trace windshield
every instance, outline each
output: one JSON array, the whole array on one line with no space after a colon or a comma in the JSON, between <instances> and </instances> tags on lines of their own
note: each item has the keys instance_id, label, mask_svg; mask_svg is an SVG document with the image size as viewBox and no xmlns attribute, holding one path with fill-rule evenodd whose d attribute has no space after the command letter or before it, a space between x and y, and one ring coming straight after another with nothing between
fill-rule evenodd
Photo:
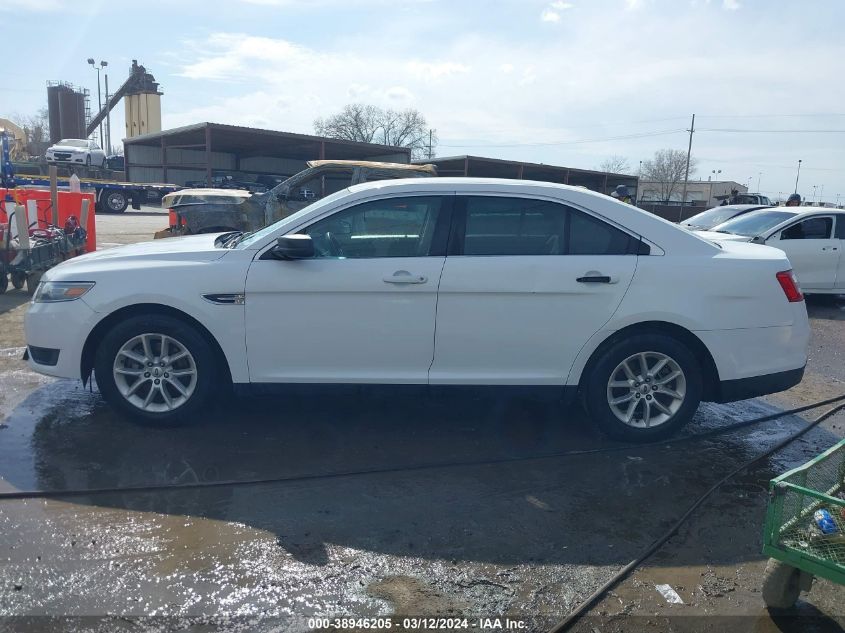
<instances>
[{"instance_id":1,"label":"windshield","mask_svg":"<svg viewBox=\"0 0 845 633\"><path fill-rule=\"evenodd\" d=\"M735 207L727 206L713 208L698 214L688 219L683 223L693 226L705 228L712 227L727 221L737 214L738 210Z\"/></svg>"},{"instance_id":2,"label":"windshield","mask_svg":"<svg viewBox=\"0 0 845 633\"><path fill-rule=\"evenodd\" d=\"M728 221L714 227L711 230L718 232L722 232L750 237L758 235L793 217L796 214L784 211L768 211L764 210L750 213Z\"/></svg>"},{"instance_id":3,"label":"windshield","mask_svg":"<svg viewBox=\"0 0 845 633\"><path fill-rule=\"evenodd\" d=\"M77 147L86 148L88 147L88 143L86 140L72 139L64 139L59 141L58 145Z\"/></svg>"},{"instance_id":4,"label":"windshield","mask_svg":"<svg viewBox=\"0 0 845 633\"><path fill-rule=\"evenodd\" d=\"M349 189L343 189L324 198L287 217L280 220L251 234L240 241L234 248L241 249L247 248L251 245L259 242L267 236L288 224L294 223L306 213L310 213L314 211L330 205L347 194Z\"/></svg>"}]
</instances>

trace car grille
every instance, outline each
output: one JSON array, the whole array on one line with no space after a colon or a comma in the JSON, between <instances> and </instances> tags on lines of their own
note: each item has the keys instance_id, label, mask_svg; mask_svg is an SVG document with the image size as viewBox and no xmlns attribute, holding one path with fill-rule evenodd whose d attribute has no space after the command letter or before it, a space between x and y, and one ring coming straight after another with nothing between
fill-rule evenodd
<instances>
[{"instance_id":1,"label":"car grille","mask_svg":"<svg viewBox=\"0 0 845 633\"><path fill-rule=\"evenodd\" d=\"M57 152L53 154L55 158L61 160L69 160L71 157L71 153L61 152Z\"/></svg>"}]
</instances>

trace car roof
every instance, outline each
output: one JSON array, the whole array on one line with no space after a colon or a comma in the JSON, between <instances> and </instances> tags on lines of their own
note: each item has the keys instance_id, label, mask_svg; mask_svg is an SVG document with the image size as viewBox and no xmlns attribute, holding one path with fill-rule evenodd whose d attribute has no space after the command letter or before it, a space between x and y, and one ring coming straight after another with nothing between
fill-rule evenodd
<instances>
[{"instance_id":1,"label":"car roof","mask_svg":"<svg viewBox=\"0 0 845 633\"><path fill-rule=\"evenodd\" d=\"M457 193L467 194L547 196L577 207L604 218L646 238L666 252L676 248L688 254L712 252L714 246L705 240L694 236L678 225L633 205L618 201L607 195L576 186L544 181L466 177L440 177L373 181L350 186L347 191L353 195L350 202L363 201L373 196L408 193L425 195L430 192L442 194Z\"/></svg>"},{"instance_id":2,"label":"car roof","mask_svg":"<svg viewBox=\"0 0 845 633\"><path fill-rule=\"evenodd\" d=\"M719 209L726 210L740 210L757 209L761 209L770 208L771 205L751 204L734 204L732 205L718 205L707 210Z\"/></svg>"}]
</instances>

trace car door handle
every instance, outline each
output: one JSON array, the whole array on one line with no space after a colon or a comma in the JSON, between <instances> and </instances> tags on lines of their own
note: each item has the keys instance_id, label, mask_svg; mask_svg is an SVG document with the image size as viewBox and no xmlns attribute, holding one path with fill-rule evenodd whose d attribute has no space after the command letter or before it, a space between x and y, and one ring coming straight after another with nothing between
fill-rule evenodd
<instances>
[{"instance_id":1,"label":"car door handle","mask_svg":"<svg viewBox=\"0 0 845 633\"><path fill-rule=\"evenodd\" d=\"M585 276L579 277L575 280L580 283L604 283L608 284L611 283L611 276L593 275L590 276Z\"/></svg>"},{"instance_id":2,"label":"car door handle","mask_svg":"<svg viewBox=\"0 0 845 633\"><path fill-rule=\"evenodd\" d=\"M397 284L424 284L428 280L426 276L417 275L413 275L409 272L404 270L394 272L393 275L383 277L383 281L386 283Z\"/></svg>"}]
</instances>

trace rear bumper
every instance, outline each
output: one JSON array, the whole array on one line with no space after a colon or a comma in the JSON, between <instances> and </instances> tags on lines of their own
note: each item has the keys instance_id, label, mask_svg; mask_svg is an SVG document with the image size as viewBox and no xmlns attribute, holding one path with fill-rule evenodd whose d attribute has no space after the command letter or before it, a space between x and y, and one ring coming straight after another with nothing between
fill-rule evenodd
<instances>
[{"instance_id":1,"label":"rear bumper","mask_svg":"<svg viewBox=\"0 0 845 633\"><path fill-rule=\"evenodd\" d=\"M722 403L748 399L779 392L784 391L800 383L804 375L805 367L759 376L730 380L720 381L716 402Z\"/></svg>"}]
</instances>

